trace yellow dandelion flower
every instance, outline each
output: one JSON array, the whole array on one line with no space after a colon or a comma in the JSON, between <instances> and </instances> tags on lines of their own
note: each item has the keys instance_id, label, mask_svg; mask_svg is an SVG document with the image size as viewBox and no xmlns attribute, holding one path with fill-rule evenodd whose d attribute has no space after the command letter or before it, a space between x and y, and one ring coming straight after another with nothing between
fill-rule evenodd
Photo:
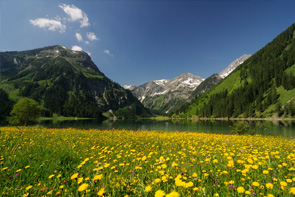
<instances>
[{"instance_id":1,"label":"yellow dandelion flower","mask_svg":"<svg viewBox=\"0 0 295 197\"><path fill-rule=\"evenodd\" d=\"M5 167L0 170L3 171L4 171L8 169L8 167Z\"/></svg>"},{"instance_id":2,"label":"yellow dandelion flower","mask_svg":"<svg viewBox=\"0 0 295 197\"><path fill-rule=\"evenodd\" d=\"M85 183L81 185L78 189L78 191L81 191L79 192L86 190L88 186L89 185Z\"/></svg>"},{"instance_id":3,"label":"yellow dandelion flower","mask_svg":"<svg viewBox=\"0 0 295 197\"><path fill-rule=\"evenodd\" d=\"M105 192L105 188L101 188L97 194L99 196L103 196Z\"/></svg>"},{"instance_id":4,"label":"yellow dandelion flower","mask_svg":"<svg viewBox=\"0 0 295 197\"><path fill-rule=\"evenodd\" d=\"M28 190L32 188L32 186L30 185L26 187L26 190Z\"/></svg>"},{"instance_id":5,"label":"yellow dandelion flower","mask_svg":"<svg viewBox=\"0 0 295 197\"><path fill-rule=\"evenodd\" d=\"M266 183L266 188L269 189L273 189L273 184L271 183Z\"/></svg>"},{"instance_id":6,"label":"yellow dandelion flower","mask_svg":"<svg viewBox=\"0 0 295 197\"><path fill-rule=\"evenodd\" d=\"M56 175L54 175L53 174L48 177L50 179Z\"/></svg>"},{"instance_id":7,"label":"yellow dandelion flower","mask_svg":"<svg viewBox=\"0 0 295 197\"><path fill-rule=\"evenodd\" d=\"M166 197L179 197L180 195L178 192L174 191L166 195Z\"/></svg>"},{"instance_id":8,"label":"yellow dandelion flower","mask_svg":"<svg viewBox=\"0 0 295 197\"><path fill-rule=\"evenodd\" d=\"M100 180L102 179L103 175L102 174L94 176L93 181Z\"/></svg>"},{"instance_id":9,"label":"yellow dandelion flower","mask_svg":"<svg viewBox=\"0 0 295 197\"><path fill-rule=\"evenodd\" d=\"M193 190L194 191L199 191L199 188L198 187L194 187Z\"/></svg>"},{"instance_id":10,"label":"yellow dandelion flower","mask_svg":"<svg viewBox=\"0 0 295 197\"><path fill-rule=\"evenodd\" d=\"M78 177L79 173L76 173L71 176L71 180L76 179Z\"/></svg>"},{"instance_id":11,"label":"yellow dandelion flower","mask_svg":"<svg viewBox=\"0 0 295 197\"><path fill-rule=\"evenodd\" d=\"M110 164L109 163L105 163L104 166L104 168L106 168L110 166Z\"/></svg>"},{"instance_id":12,"label":"yellow dandelion flower","mask_svg":"<svg viewBox=\"0 0 295 197\"><path fill-rule=\"evenodd\" d=\"M295 187L291 187L289 193L293 194L294 196L295 194Z\"/></svg>"},{"instance_id":13,"label":"yellow dandelion flower","mask_svg":"<svg viewBox=\"0 0 295 197\"><path fill-rule=\"evenodd\" d=\"M263 170L263 174L269 174L269 171L267 170Z\"/></svg>"},{"instance_id":14,"label":"yellow dandelion flower","mask_svg":"<svg viewBox=\"0 0 295 197\"><path fill-rule=\"evenodd\" d=\"M77 183L79 184L83 181L83 177L79 178L78 177Z\"/></svg>"},{"instance_id":15,"label":"yellow dandelion flower","mask_svg":"<svg viewBox=\"0 0 295 197\"><path fill-rule=\"evenodd\" d=\"M145 187L145 192L150 192L152 189L153 188L149 185Z\"/></svg>"},{"instance_id":16,"label":"yellow dandelion flower","mask_svg":"<svg viewBox=\"0 0 295 197\"><path fill-rule=\"evenodd\" d=\"M279 183L281 184L280 185L284 187L288 186L287 185L287 183L283 181Z\"/></svg>"},{"instance_id":17,"label":"yellow dandelion flower","mask_svg":"<svg viewBox=\"0 0 295 197\"><path fill-rule=\"evenodd\" d=\"M197 173L193 173L192 176L193 177L195 178L198 177Z\"/></svg>"},{"instance_id":18,"label":"yellow dandelion flower","mask_svg":"<svg viewBox=\"0 0 295 197\"><path fill-rule=\"evenodd\" d=\"M158 190L155 194L155 197L163 197L165 194L166 193L162 190Z\"/></svg>"},{"instance_id":19,"label":"yellow dandelion flower","mask_svg":"<svg viewBox=\"0 0 295 197\"><path fill-rule=\"evenodd\" d=\"M241 187L241 186L237 188L237 192L240 193L244 193L245 191L244 187Z\"/></svg>"},{"instance_id":20,"label":"yellow dandelion flower","mask_svg":"<svg viewBox=\"0 0 295 197\"><path fill-rule=\"evenodd\" d=\"M258 187L260 184L257 182L253 182L252 185L256 187Z\"/></svg>"}]
</instances>

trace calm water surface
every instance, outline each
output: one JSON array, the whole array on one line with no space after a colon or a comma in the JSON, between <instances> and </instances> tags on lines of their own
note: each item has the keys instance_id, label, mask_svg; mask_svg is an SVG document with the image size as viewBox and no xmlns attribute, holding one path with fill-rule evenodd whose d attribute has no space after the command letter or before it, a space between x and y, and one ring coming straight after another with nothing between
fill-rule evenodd
<instances>
[{"instance_id":1,"label":"calm water surface","mask_svg":"<svg viewBox=\"0 0 295 197\"><path fill-rule=\"evenodd\" d=\"M109 120L101 122L98 122L94 120L78 120L76 121L44 121L40 122L41 126L52 128L66 128L70 127L74 128L91 129L89 128L100 129L116 129L139 130L147 130L170 131L185 131L194 132L217 133L223 133L227 134L230 133L231 129L230 127L237 121L207 120L202 120L197 121L193 120L166 120L162 121L150 120L123 120L111 121ZM255 131L259 134L264 135L280 135L289 138L295 138L295 121L244 121L245 123L250 124Z\"/></svg>"}]
</instances>

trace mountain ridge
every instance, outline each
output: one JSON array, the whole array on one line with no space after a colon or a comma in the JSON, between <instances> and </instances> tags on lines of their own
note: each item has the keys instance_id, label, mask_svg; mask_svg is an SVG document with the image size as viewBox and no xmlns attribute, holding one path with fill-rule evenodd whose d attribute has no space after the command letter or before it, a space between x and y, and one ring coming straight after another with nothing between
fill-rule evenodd
<instances>
[{"instance_id":1,"label":"mountain ridge","mask_svg":"<svg viewBox=\"0 0 295 197\"><path fill-rule=\"evenodd\" d=\"M223 70L219 73L220 77L224 78L226 77L232 72L240 65L246 60L250 57L251 57L251 54L245 54L240 57L236 59L232 62Z\"/></svg>"},{"instance_id":2,"label":"mountain ridge","mask_svg":"<svg viewBox=\"0 0 295 197\"><path fill-rule=\"evenodd\" d=\"M92 61L90 56L86 52L74 51L59 45L55 45L36 49L17 52L0 52L0 58L1 68L0 72L1 76L0 87L7 91L14 100L16 100L21 97L29 97L43 104L43 106L52 112L66 116L93 117L101 118L103 113L108 115L113 114L120 118L125 118L128 116L134 118L138 115L151 115L149 111L133 96L131 92L124 89L119 84L115 83L104 75ZM130 109L122 110L127 107Z\"/></svg>"},{"instance_id":3,"label":"mountain ridge","mask_svg":"<svg viewBox=\"0 0 295 197\"><path fill-rule=\"evenodd\" d=\"M162 79L150 81L146 83L139 86L130 86L126 85L123 87L129 88L133 94L135 96L142 102L144 106L155 111L160 112L167 114L181 103L187 99L192 91L194 91L197 86L204 80L200 77L189 73L184 73L172 79Z\"/></svg>"}]
</instances>

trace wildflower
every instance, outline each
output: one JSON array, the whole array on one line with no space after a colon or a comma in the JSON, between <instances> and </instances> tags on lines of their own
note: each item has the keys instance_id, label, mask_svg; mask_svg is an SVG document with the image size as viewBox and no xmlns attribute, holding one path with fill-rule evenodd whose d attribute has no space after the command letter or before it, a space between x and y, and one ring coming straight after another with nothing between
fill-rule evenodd
<instances>
[{"instance_id":1,"label":"wildflower","mask_svg":"<svg viewBox=\"0 0 295 197\"><path fill-rule=\"evenodd\" d=\"M257 182L253 182L252 185L256 187L258 187L260 184Z\"/></svg>"},{"instance_id":2,"label":"wildflower","mask_svg":"<svg viewBox=\"0 0 295 197\"><path fill-rule=\"evenodd\" d=\"M83 177L79 178L78 177L77 183L79 184L83 181Z\"/></svg>"},{"instance_id":3,"label":"wildflower","mask_svg":"<svg viewBox=\"0 0 295 197\"><path fill-rule=\"evenodd\" d=\"M174 191L166 195L166 197L179 197L180 196L178 192L177 192Z\"/></svg>"},{"instance_id":4,"label":"wildflower","mask_svg":"<svg viewBox=\"0 0 295 197\"><path fill-rule=\"evenodd\" d=\"M104 166L104 168L106 168L110 166L110 164L109 163L105 163Z\"/></svg>"},{"instance_id":5,"label":"wildflower","mask_svg":"<svg viewBox=\"0 0 295 197\"><path fill-rule=\"evenodd\" d=\"M28 197L29 195L29 193L25 193L27 194L23 194L23 197Z\"/></svg>"},{"instance_id":6,"label":"wildflower","mask_svg":"<svg viewBox=\"0 0 295 197\"><path fill-rule=\"evenodd\" d=\"M3 171L4 171L8 169L8 167L5 167L0 170Z\"/></svg>"},{"instance_id":7,"label":"wildflower","mask_svg":"<svg viewBox=\"0 0 295 197\"><path fill-rule=\"evenodd\" d=\"M185 183L185 188L188 188L193 186L194 185L193 182L187 182L189 183Z\"/></svg>"},{"instance_id":8,"label":"wildflower","mask_svg":"<svg viewBox=\"0 0 295 197\"><path fill-rule=\"evenodd\" d=\"M163 197L165 194L166 193L162 190L158 190L155 194L155 197Z\"/></svg>"},{"instance_id":9,"label":"wildflower","mask_svg":"<svg viewBox=\"0 0 295 197\"><path fill-rule=\"evenodd\" d=\"M288 186L287 185L287 183L283 181L279 183L281 184L280 185L284 187Z\"/></svg>"},{"instance_id":10,"label":"wildflower","mask_svg":"<svg viewBox=\"0 0 295 197\"><path fill-rule=\"evenodd\" d=\"M269 174L269 171L267 170L263 170L263 174Z\"/></svg>"},{"instance_id":11,"label":"wildflower","mask_svg":"<svg viewBox=\"0 0 295 197\"><path fill-rule=\"evenodd\" d=\"M271 189L273 189L273 184L271 183L266 183L266 188Z\"/></svg>"},{"instance_id":12,"label":"wildflower","mask_svg":"<svg viewBox=\"0 0 295 197\"><path fill-rule=\"evenodd\" d=\"M241 186L237 188L238 193L244 193L245 191L244 187L241 187Z\"/></svg>"},{"instance_id":13,"label":"wildflower","mask_svg":"<svg viewBox=\"0 0 295 197\"><path fill-rule=\"evenodd\" d=\"M293 194L294 196L295 194L295 187L291 187L289 193Z\"/></svg>"},{"instance_id":14,"label":"wildflower","mask_svg":"<svg viewBox=\"0 0 295 197\"><path fill-rule=\"evenodd\" d=\"M145 192L150 192L152 189L153 188L149 185L145 187Z\"/></svg>"},{"instance_id":15,"label":"wildflower","mask_svg":"<svg viewBox=\"0 0 295 197\"><path fill-rule=\"evenodd\" d=\"M161 181L161 179L157 178L157 180L156 178L154 182L156 183L160 183Z\"/></svg>"},{"instance_id":16,"label":"wildflower","mask_svg":"<svg viewBox=\"0 0 295 197\"><path fill-rule=\"evenodd\" d=\"M94 176L93 181L100 180L102 179L103 175L102 174Z\"/></svg>"},{"instance_id":17,"label":"wildflower","mask_svg":"<svg viewBox=\"0 0 295 197\"><path fill-rule=\"evenodd\" d=\"M30 185L26 187L26 190L28 190L32 188L32 186Z\"/></svg>"},{"instance_id":18,"label":"wildflower","mask_svg":"<svg viewBox=\"0 0 295 197\"><path fill-rule=\"evenodd\" d=\"M76 179L78 177L79 173L76 173L71 176L71 180Z\"/></svg>"},{"instance_id":19,"label":"wildflower","mask_svg":"<svg viewBox=\"0 0 295 197\"><path fill-rule=\"evenodd\" d=\"M25 169L29 168L31 166L27 165L29 166L25 166Z\"/></svg>"},{"instance_id":20,"label":"wildflower","mask_svg":"<svg viewBox=\"0 0 295 197\"><path fill-rule=\"evenodd\" d=\"M198 191L199 189L200 188L197 187L193 188L193 191Z\"/></svg>"},{"instance_id":21,"label":"wildflower","mask_svg":"<svg viewBox=\"0 0 295 197\"><path fill-rule=\"evenodd\" d=\"M101 188L97 194L99 196L103 196L105 192L105 188Z\"/></svg>"},{"instance_id":22,"label":"wildflower","mask_svg":"<svg viewBox=\"0 0 295 197\"><path fill-rule=\"evenodd\" d=\"M50 179L56 175L54 175L53 174L48 177Z\"/></svg>"},{"instance_id":23,"label":"wildflower","mask_svg":"<svg viewBox=\"0 0 295 197\"><path fill-rule=\"evenodd\" d=\"M21 172L22 170L23 169L20 169L16 170L16 172Z\"/></svg>"},{"instance_id":24,"label":"wildflower","mask_svg":"<svg viewBox=\"0 0 295 197\"><path fill-rule=\"evenodd\" d=\"M78 189L78 191L83 191L87 189L88 186L89 185L85 183L81 185Z\"/></svg>"}]
</instances>

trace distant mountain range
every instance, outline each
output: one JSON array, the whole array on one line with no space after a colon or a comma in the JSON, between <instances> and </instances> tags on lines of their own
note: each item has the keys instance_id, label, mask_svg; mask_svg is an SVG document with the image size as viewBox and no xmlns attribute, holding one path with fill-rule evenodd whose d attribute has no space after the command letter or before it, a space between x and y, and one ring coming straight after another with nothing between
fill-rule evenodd
<instances>
[{"instance_id":1,"label":"distant mountain range","mask_svg":"<svg viewBox=\"0 0 295 197\"><path fill-rule=\"evenodd\" d=\"M184 73L173 79L168 80L166 79L162 79L151 81L139 86L131 85L124 85L124 88L130 90L142 103L146 107L152 110L157 113L168 114L173 112L178 109L181 105L202 94L208 90L220 81L227 76L233 71L248 58L252 55L245 54L234 61L218 75L219 74L214 74L208 78L206 80L198 76L188 73Z\"/></svg>"},{"instance_id":2,"label":"distant mountain range","mask_svg":"<svg viewBox=\"0 0 295 197\"><path fill-rule=\"evenodd\" d=\"M115 83L105 76L92 61L90 57L87 53L70 50L65 47L57 45L31 50L16 52L0 52L0 87L6 91L13 100L17 100L22 97L28 97L37 101L52 114L53 113L65 116L69 116L88 117L102 119L102 115L120 118L131 118L147 116L151 116L151 113L133 96L131 92L122 88L119 84Z\"/></svg>"},{"instance_id":3,"label":"distant mountain range","mask_svg":"<svg viewBox=\"0 0 295 197\"><path fill-rule=\"evenodd\" d=\"M188 73L184 73L173 79L162 79L149 82L139 86L125 85L124 88L130 89L134 96L136 96L144 105L146 107L160 113L167 114L183 103L191 94L196 88L200 84L205 80L198 76Z\"/></svg>"}]
</instances>

